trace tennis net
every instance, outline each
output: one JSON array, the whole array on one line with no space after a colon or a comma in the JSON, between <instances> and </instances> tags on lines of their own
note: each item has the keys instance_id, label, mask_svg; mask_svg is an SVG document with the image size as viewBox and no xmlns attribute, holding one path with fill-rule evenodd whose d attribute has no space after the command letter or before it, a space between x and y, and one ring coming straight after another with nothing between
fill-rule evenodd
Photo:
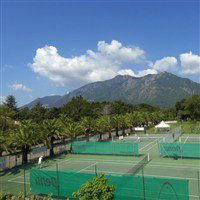
<instances>
[{"instance_id":1,"label":"tennis net","mask_svg":"<svg viewBox=\"0 0 200 200\"><path fill-rule=\"evenodd\" d=\"M145 165L149 163L150 159L150 158L149 154L148 154L144 156L144 158L131 168L125 175L126 176L132 176L136 175L139 171L145 167Z\"/></svg>"}]
</instances>

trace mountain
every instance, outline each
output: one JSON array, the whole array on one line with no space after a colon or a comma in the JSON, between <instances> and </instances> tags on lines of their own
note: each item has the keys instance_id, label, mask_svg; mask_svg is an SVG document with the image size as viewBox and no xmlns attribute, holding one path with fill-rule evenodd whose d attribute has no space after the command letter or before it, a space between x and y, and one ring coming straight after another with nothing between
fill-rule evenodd
<instances>
[{"instance_id":1,"label":"mountain","mask_svg":"<svg viewBox=\"0 0 200 200\"><path fill-rule=\"evenodd\" d=\"M134 77L127 75L119 75L109 80L104 81L100 81L88 84L65 95L59 98L55 101L49 104L50 107L59 107L68 102L72 97L77 96L82 96L90 101L106 101L121 100L127 103L134 104L146 103L151 105L155 105L167 108L174 106L176 102L194 94L200 94L200 84L185 78L181 78L173 74L166 72L162 72L158 74L150 74L143 77Z\"/></svg>"},{"instance_id":2,"label":"mountain","mask_svg":"<svg viewBox=\"0 0 200 200\"><path fill-rule=\"evenodd\" d=\"M46 96L42 98L38 98L31 102L21 107L22 108L28 107L29 108L33 108L36 104L40 102L42 104L46 107L51 108L49 107L54 107L53 104L63 96L57 95L52 95L50 96Z\"/></svg>"}]
</instances>

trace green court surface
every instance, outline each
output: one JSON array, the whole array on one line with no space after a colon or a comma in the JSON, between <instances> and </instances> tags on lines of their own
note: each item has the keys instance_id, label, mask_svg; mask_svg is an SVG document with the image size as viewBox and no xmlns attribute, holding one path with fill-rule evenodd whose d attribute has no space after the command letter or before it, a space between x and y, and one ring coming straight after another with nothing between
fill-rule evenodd
<instances>
[{"instance_id":1,"label":"green court surface","mask_svg":"<svg viewBox=\"0 0 200 200\"><path fill-rule=\"evenodd\" d=\"M184 180L188 181L189 200L199 200L200 188L199 172L200 170L200 159L192 158L178 158L176 159L172 157L161 157L159 153L159 142L164 140L168 136L165 134L140 134L139 148L140 156L132 156L98 155L76 154L64 154L54 158L55 159L48 159L44 160L41 170L52 171L69 172L73 172L79 174L85 173L86 174L93 174L101 172L107 174L117 174L121 176L131 175L137 167L140 162L144 157L144 155L150 154L150 161L144 166L143 171L139 171L135 176L142 176L142 172L146 178L150 177L155 178L163 178L169 180ZM25 170L21 168L16 168L6 171L0 173L0 192L8 192L18 194L20 191L28 193L31 193L30 184L30 168L37 168L37 163L27 166ZM187 138L187 140L198 140L198 134L185 134L180 136L183 138Z\"/></svg>"}]
</instances>

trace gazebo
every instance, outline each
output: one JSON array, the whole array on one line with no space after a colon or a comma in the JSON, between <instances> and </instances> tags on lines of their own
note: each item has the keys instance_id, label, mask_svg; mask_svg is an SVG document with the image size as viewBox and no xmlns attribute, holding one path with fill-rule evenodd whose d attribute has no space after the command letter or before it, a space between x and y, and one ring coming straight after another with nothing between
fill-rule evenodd
<instances>
[{"instance_id":1,"label":"gazebo","mask_svg":"<svg viewBox=\"0 0 200 200\"><path fill-rule=\"evenodd\" d=\"M155 127L155 132L159 132L168 131L170 130L170 125L167 124L163 121L162 121L157 125Z\"/></svg>"}]
</instances>

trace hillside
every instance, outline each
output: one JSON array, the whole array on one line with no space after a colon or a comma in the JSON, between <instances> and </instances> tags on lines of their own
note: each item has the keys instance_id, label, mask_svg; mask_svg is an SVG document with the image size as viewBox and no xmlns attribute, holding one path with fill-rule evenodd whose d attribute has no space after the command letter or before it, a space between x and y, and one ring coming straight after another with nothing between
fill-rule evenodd
<instances>
[{"instance_id":1,"label":"hillside","mask_svg":"<svg viewBox=\"0 0 200 200\"><path fill-rule=\"evenodd\" d=\"M88 84L69 93L61 97L58 97L48 103L49 107L59 107L68 102L72 97L81 95L82 96L90 101L106 101L121 100L128 103L133 104L137 104L144 103L168 108L174 106L176 102L194 94L200 94L200 84L185 78L181 78L173 74L167 72L163 72L159 74L150 74L143 77L134 77L127 75L119 75L109 80L96 82ZM42 104L43 99L48 97L40 98Z\"/></svg>"}]
</instances>

